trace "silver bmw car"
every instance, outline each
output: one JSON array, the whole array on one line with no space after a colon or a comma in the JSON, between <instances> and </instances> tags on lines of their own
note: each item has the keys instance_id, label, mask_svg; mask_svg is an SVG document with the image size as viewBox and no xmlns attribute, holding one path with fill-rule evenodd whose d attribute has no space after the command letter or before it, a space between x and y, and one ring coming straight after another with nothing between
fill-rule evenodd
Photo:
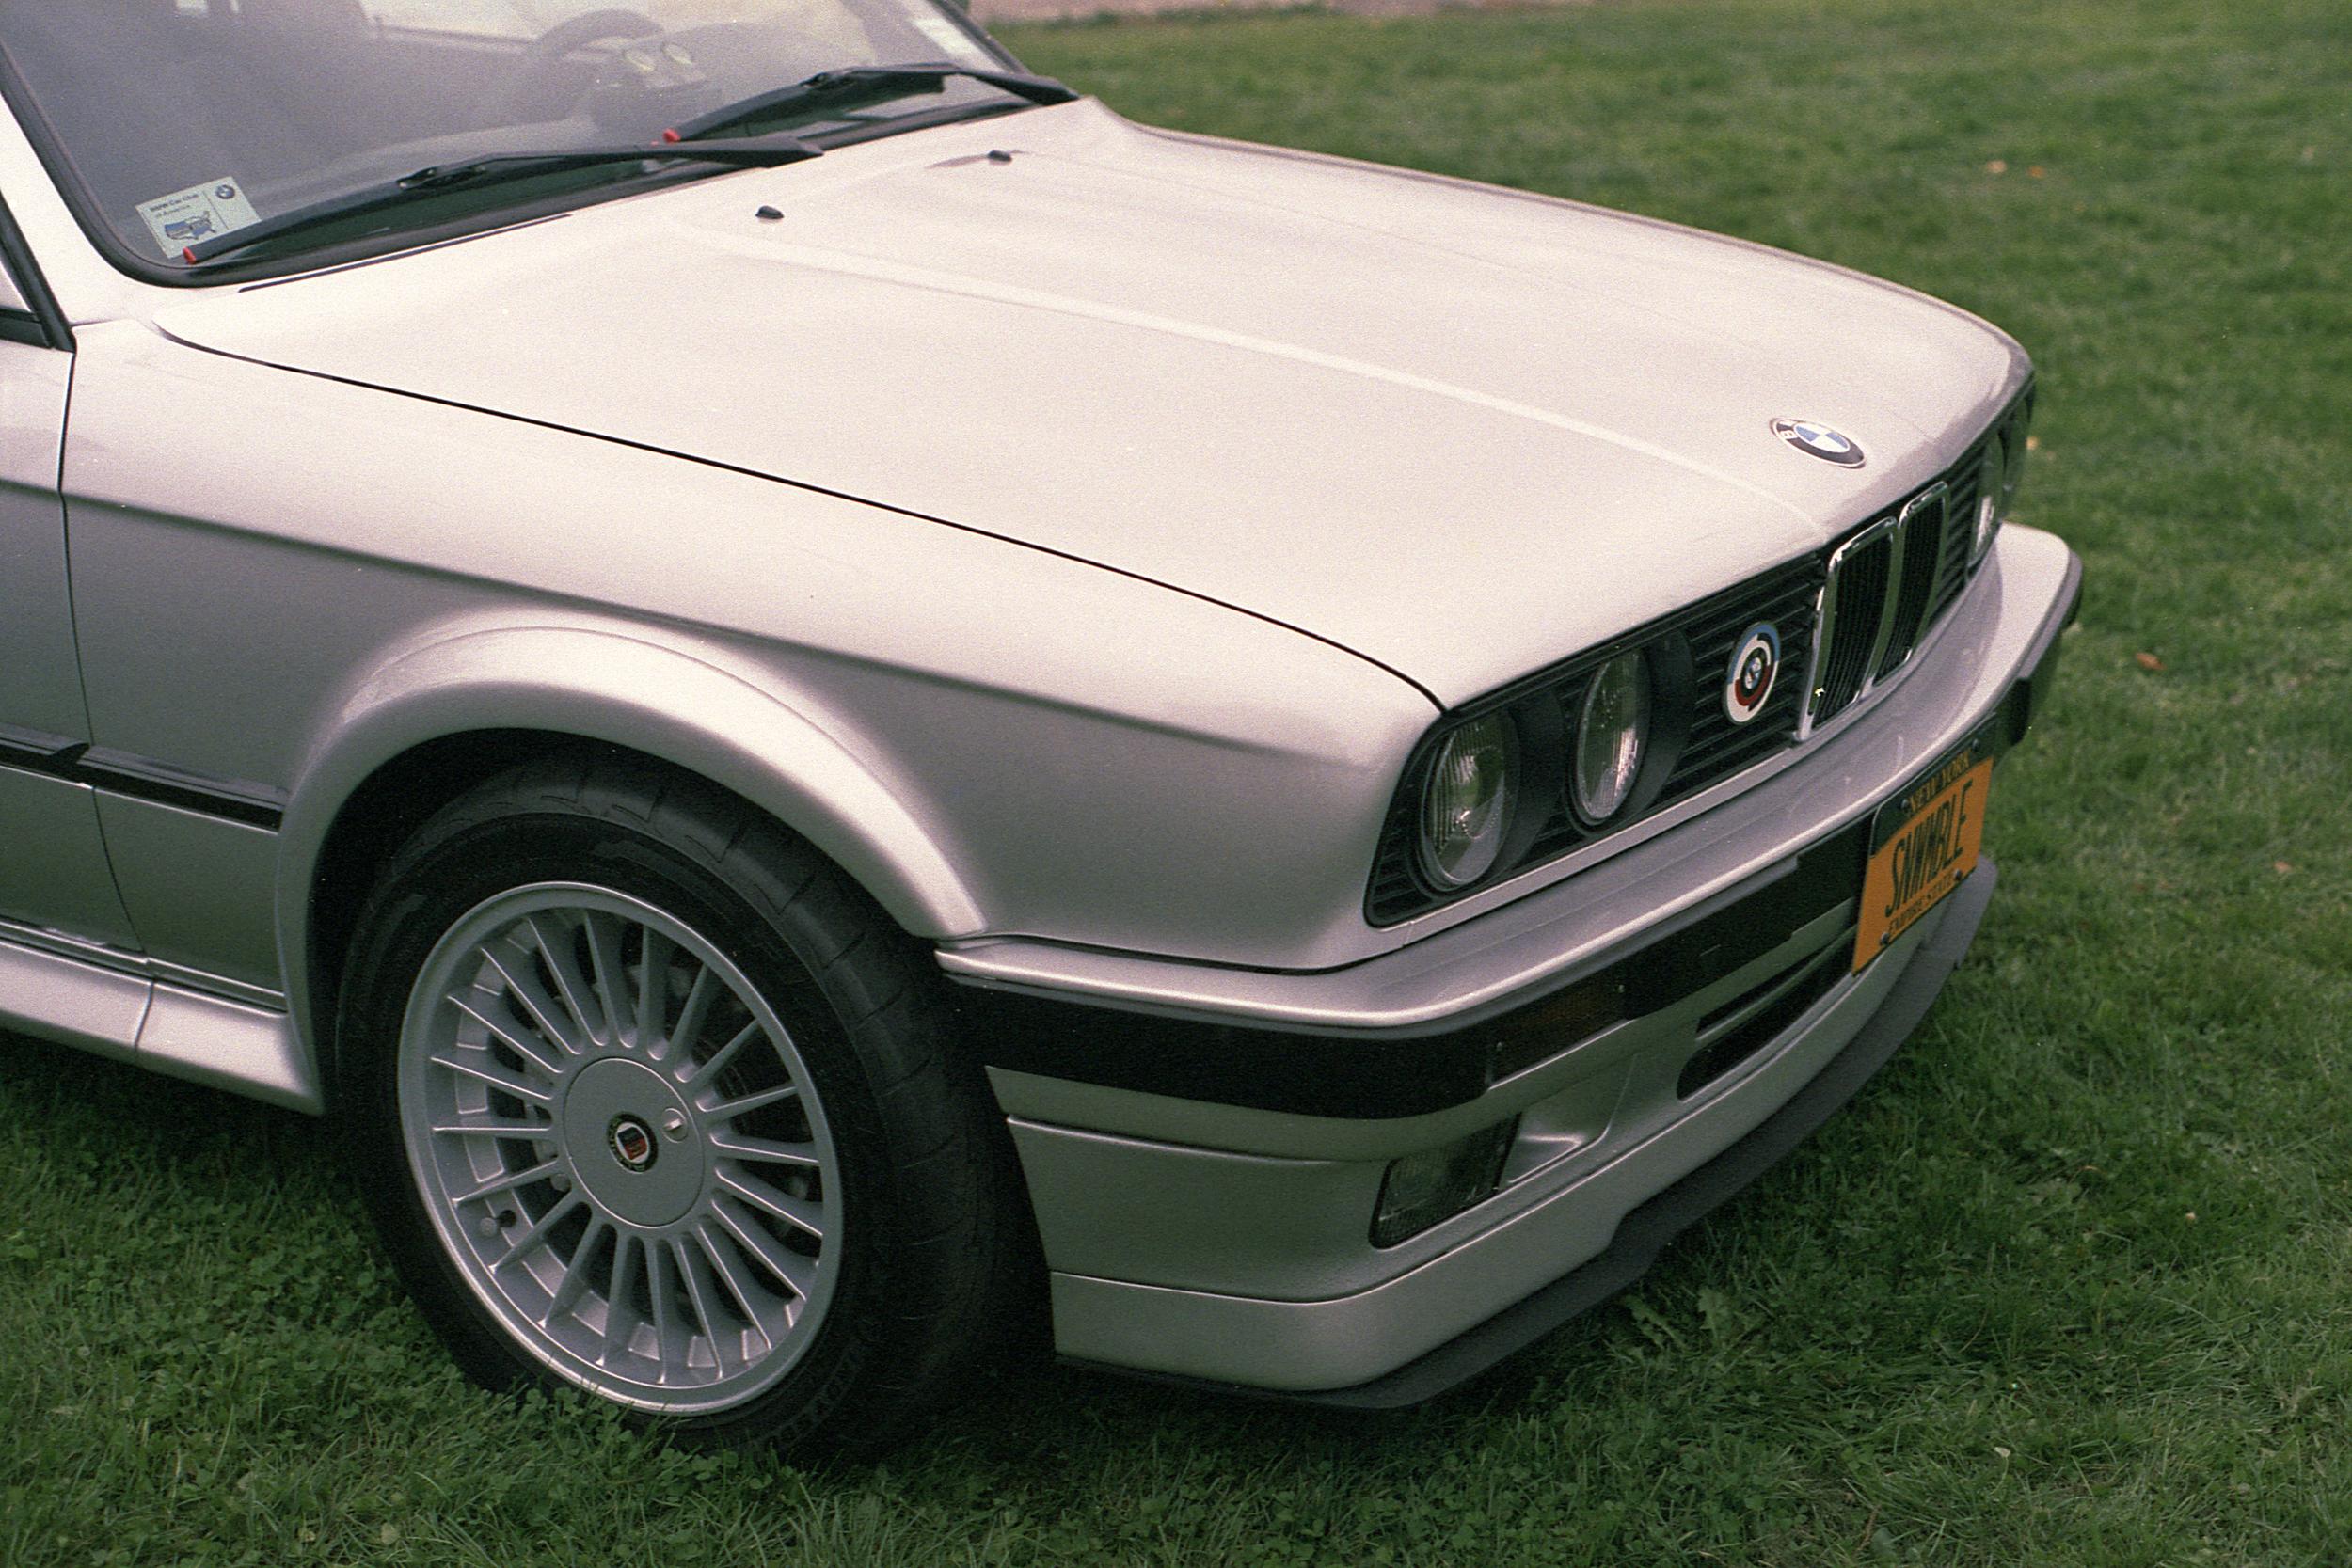
<instances>
[{"instance_id":1,"label":"silver bmw car","mask_svg":"<svg viewBox=\"0 0 2352 1568\"><path fill-rule=\"evenodd\" d=\"M1979 925L1995 881L1980 835L2002 760L2043 704L2080 566L2056 537L2010 525L2035 390L2024 351L1966 312L1830 265L1573 202L1140 126L1017 63L950 5L909 0L9 0L0 48L0 1024L340 1121L390 1257L454 1357L487 1385L568 1386L700 1438L835 1450L900 1433L1027 1322L1070 1361L1350 1406L1406 1403L1462 1381L1608 1295L1844 1101L1916 1025Z\"/></svg>"}]
</instances>

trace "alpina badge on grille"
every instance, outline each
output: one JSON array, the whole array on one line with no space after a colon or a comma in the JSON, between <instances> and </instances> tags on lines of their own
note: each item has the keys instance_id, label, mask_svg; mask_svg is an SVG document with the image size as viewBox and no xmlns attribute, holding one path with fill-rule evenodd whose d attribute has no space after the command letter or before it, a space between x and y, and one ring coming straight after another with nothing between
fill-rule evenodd
<instances>
[{"instance_id":1,"label":"alpina badge on grille","mask_svg":"<svg viewBox=\"0 0 2352 1568\"><path fill-rule=\"evenodd\" d=\"M1736 646L1729 663L1724 692L1724 710L1734 723L1744 724L1759 716L1773 688L1780 662L1780 641L1777 628L1772 623L1759 623L1749 629Z\"/></svg>"},{"instance_id":2,"label":"alpina badge on grille","mask_svg":"<svg viewBox=\"0 0 2352 1568\"><path fill-rule=\"evenodd\" d=\"M1844 467L1860 467L1867 462L1862 449L1851 438L1834 429L1812 420L1780 418L1772 420L1771 427L1775 435L1801 451Z\"/></svg>"}]
</instances>

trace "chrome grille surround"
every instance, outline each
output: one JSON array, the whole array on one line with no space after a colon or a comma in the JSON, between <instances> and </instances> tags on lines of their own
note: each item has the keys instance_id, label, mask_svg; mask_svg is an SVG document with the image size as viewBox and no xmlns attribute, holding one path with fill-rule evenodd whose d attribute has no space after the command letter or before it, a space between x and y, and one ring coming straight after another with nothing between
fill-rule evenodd
<instances>
[{"instance_id":1,"label":"chrome grille surround","mask_svg":"<svg viewBox=\"0 0 2352 1568\"><path fill-rule=\"evenodd\" d=\"M1954 596L1944 579L1949 570L1966 571L1965 557L1952 562L1945 546L1954 515L1947 482L1939 480L1907 500L1899 512L1868 525L1831 552L1815 621L1798 740L1865 696L1906 663L1929 626L1931 611L1947 606Z\"/></svg>"}]
</instances>

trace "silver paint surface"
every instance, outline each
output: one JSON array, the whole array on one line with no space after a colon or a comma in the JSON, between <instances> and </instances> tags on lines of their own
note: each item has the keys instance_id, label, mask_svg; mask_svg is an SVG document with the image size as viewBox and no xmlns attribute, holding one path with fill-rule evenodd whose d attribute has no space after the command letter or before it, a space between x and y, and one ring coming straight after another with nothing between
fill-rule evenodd
<instances>
[{"instance_id":1,"label":"silver paint surface","mask_svg":"<svg viewBox=\"0 0 2352 1568\"><path fill-rule=\"evenodd\" d=\"M2024 358L2004 336L1945 306L1811 262L1579 207L1142 131L1088 102L993 123L887 139L802 164L610 204L469 244L163 309L154 319L167 336L224 353L618 437L950 520L1204 594L1350 647L1455 703L1689 600L1694 576L1724 584L1817 546L1953 459L2023 378ZM1860 474L1808 461L1771 436L1756 409L1812 406L1892 459ZM674 300L690 277L692 305L582 312L584 302ZM788 393L808 365L827 366L820 396ZM1010 141L1009 165L958 155ZM755 223L752 204L778 206L783 223Z\"/></svg>"},{"instance_id":2,"label":"silver paint surface","mask_svg":"<svg viewBox=\"0 0 2352 1568\"><path fill-rule=\"evenodd\" d=\"M0 341L0 724L72 742L87 736L75 656L58 472L72 365L67 356L33 345ZM60 925L104 941L128 941L128 927L109 879L95 808L87 789L22 771L0 768L0 916Z\"/></svg>"},{"instance_id":3,"label":"silver paint surface","mask_svg":"<svg viewBox=\"0 0 2352 1568\"><path fill-rule=\"evenodd\" d=\"M60 779L0 768L0 918L54 927L117 946L134 947L136 943L111 879L90 787Z\"/></svg>"}]
</instances>

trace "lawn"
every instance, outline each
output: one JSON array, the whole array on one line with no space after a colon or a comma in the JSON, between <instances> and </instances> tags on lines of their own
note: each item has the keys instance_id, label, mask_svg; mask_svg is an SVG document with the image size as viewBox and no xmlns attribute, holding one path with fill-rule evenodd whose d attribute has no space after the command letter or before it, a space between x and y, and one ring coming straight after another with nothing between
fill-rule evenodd
<instances>
[{"instance_id":1,"label":"lawn","mask_svg":"<svg viewBox=\"0 0 2352 1568\"><path fill-rule=\"evenodd\" d=\"M2345 1561L2352 1540L2352 22L2341 0L2025 0L1998 7L1924 0L1612 0L1565 9L1379 21L1304 14L1023 29L1015 50L1140 119L1452 172L1645 212L1830 258L1923 288L2003 323L2037 355L2043 395L2021 515L2064 532L2088 562L2089 594L2054 705L1993 797L2001 894L1975 953L1915 1041L1840 1119L1676 1249L1641 1288L1450 1400L1390 1418L1334 1418L1029 1368L991 1379L929 1438L879 1466L833 1475L671 1450L564 1402L500 1402L461 1382L390 1283L319 1125L41 1045L0 1045L0 1563L1298 1563L2235 1564Z\"/></svg>"}]
</instances>

